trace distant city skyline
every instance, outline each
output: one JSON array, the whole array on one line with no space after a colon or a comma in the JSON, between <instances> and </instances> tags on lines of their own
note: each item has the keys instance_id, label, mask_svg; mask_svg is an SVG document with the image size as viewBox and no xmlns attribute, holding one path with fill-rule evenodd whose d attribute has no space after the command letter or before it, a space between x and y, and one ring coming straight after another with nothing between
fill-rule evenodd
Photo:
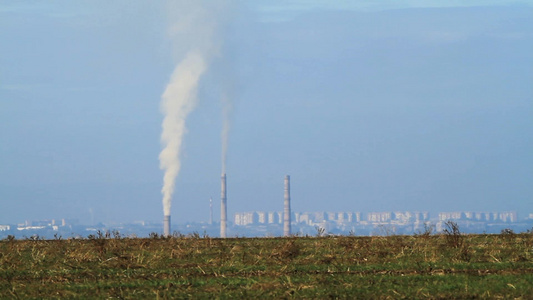
<instances>
[{"instance_id":1,"label":"distant city skyline","mask_svg":"<svg viewBox=\"0 0 533 300\"><path fill-rule=\"evenodd\" d=\"M440 234L452 223L457 225L462 233L495 234L503 232L508 233L521 233L533 231L533 212L525 218L518 219L516 211L482 212L459 211L455 212L441 212L436 216L432 216L427 212L393 211L371 212L364 214L360 212L293 212L291 225L292 231L288 235L284 227L284 213L280 211L275 212L254 211L234 213L234 222L228 222L226 237L263 237L286 236L347 235L369 236L378 235L397 235ZM177 224L172 224L173 231L167 234L161 222L138 221L130 223L114 223L82 224L76 219L47 219L45 220L27 220L21 223L13 224L0 224L0 239L13 237L20 239L31 238L35 239L80 238L88 238L92 236L121 237L178 236L198 236L221 237L221 222L192 222Z\"/></svg>"}]
</instances>

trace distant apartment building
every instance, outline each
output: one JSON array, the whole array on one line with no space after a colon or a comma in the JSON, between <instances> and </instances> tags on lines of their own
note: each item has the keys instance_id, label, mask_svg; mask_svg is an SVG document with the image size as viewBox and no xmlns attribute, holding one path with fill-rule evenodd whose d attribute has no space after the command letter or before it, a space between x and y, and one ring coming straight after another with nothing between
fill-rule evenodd
<instances>
[{"instance_id":1,"label":"distant apartment building","mask_svg":"<svg viewBox=\"0 0 533 300\"><path fill-rule=\"evenodd\" d=\"M443 221L451 220L458 221L469 221L492 222L502 222L506 223L513 222L517 222L517 214L515 211L499 212L476 212L460 211L458 212L443 212L439 213L438 221Z\"/></svg>"},{"instance_id":2,"label":"distant apartment building","mask_svg":"<svg viewBox=\"0 0 533 300\"><path fill-rule=\"evenodd\" d=\"M337 213L337 222L340 223L357 223L361 221L361 214L358 212L341 212Z\"/></svg>"},{"instance_id":3,"label":"distant apartment building","mask_svg":"<svg viewBox=\"0 0 533 300\"><path fill-rule=\"evenodd\" d=\"M268 224L281 224L282 220L282 213L280 212L268 212Z\"/></svg>"},{"instance_id":4,"label":"distant apartment building","mask_svg":"<svg viewBox=\"0 0 533 300\"><path fill-rule=\"evenodd\" d=\"M296 223L308 225L316 225L328 222L333 224L340 225L351 223L360 222L360 212L304 212L302 213L296 213L295 218Z\"/></svg>"},{"instance_id":5,"label":"distant apartment building","mask_svg":"<svg viewBox=\"0 0 533 300\"><path fill-rule=\"evenodd\" d=\"M304 213L300 213L299 218L295 219L297 223L304 223L308 225L316 224L321 223L327 220L328 220L328 214L324 212L302 212Z\"/></svg>"},{"instance_id":6,"label":"distant apartment building","mask_svg":"<svg viewBox=\"0 0 533 300\"><path fill-rule=\"evenodd\" d=\"M429 221L429 212L422 212L396 211L394 212L372 212L367 214L367 219L368 223L375 224L404 224L411 223L424 222Z\"/></svg>"},{"instance_id":7,"label":"distant apartment building","mask_svg":"<svg viewBox=\"0 0 533 300\"><path fill-rule=\"evenodd\" d=\"M263 224L269 223L268 222L268 213L260 211L261 212L257 212L257 219L258 223Z\"/></svg>"},{"instance_id":8,"label":"distant apartment building","mask_svg":"<svg viewBox=\"0 0 533 300\"><path fill-rule=\"evenodd\" d=\"M242 213L236 213L234 217L234 221L236 225L246 225L257 224L259 219L257 212L244 212Z\"/></svg>"},{"instance_id":9,"label":"distant apartment building","mask_svg":"<svg viewBox=\"0 0 533 300\"><path fill-rule=\"evenodd\" d=\"M367 221L371 223L386 223L390 221L392 217L392 213L390 212L371 212L367 214Z\"/></svg>"},{"instance_id":10,"label":"distant apartment building","mask_svg":"<svg viewBox=\"0 0 533 300\"><path fill-rule=\"evenodd\" d=\"M292 222L299 230L299 234L312 234L318 228L322 229L327 233L354 232L358 234L396 234L410 234L414 232L420 232L433 225L438 233L446 228L445 221L452 220L459 224L463 232L498 232L501 226L509 226L518 222L517 213L513 211L493 212L478 212L468 211L440 212L435 220L430 220L430 213L423 211L400 211L370 212L366 214L366 218L361 218L361 212L328 212L293 212L291 216ZM253 211L249 212L239 212L234 215L234 225L239 226L262 226L263 230L270 225L281 226L283 219L283 213L278 211L271 212L261 211ZM533 220L533 214L531 214L529 220ZM517 225L513 228L522 228ZM525 223L525 227L530 226Z\"/></svg>"},{"instance_id":11,"label":"distant apartment building","mask_svg":"<svg viewBox=\"0 0 533 300\"><path fill-rule=\"evenodd\" d=\"M361 212L293 212L291 217L294 223L299 224L313 226L328 223L339 226L362 223ZM397 211L395 212L372 212L367 214L367 223L372 224L402 224L424 222L429 221L429 212L411 212L407 211L403 212ZM251 212L239 212L234 214L234 223L239 226L269 224L282 224L282 212L275 212L253 211Z\"/></svg>"},{"instance_id":12,"label":"distant apartment building","mask_svg":"<svg viewBox=\"0 0 533 300\"><path fill-rule=\"evenodd\" d=\"M500 212L499 215L499 220L503 221L504 222L517 222L517 213L514 211L510 211L512 212Z\"/></svg>"},{"instance_id":13,"label":"distant apartment building","mask_svg":"<svg viewBox=\"0 0 533 300\"><path fill-rule=\"evenodd\" d=\"M330 222L339 225L350 223L356 223L361 220L359 212L293 212L291 218L295 224L301 224L310 225L312 226L326 222ZM283 216L282 212L273 212L255 211L253 212L239 212L234 214L234 221L235 225L245 226L246 225L281 224L283 219L282 216Z\"/></svg>"}]
</instances>

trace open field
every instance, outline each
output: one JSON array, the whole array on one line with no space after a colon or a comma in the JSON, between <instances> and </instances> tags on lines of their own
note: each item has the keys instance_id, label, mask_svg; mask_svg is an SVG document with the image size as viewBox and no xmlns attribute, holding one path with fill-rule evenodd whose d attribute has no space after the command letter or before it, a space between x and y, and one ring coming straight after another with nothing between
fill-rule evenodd
<instances>
[{"instance_id":1,"label":"open field","mask_svg":"<svg viewBox=\"0 0 533 300\"><path fill-rule=\"evenodd\" d=\"M461 298L517 298L530 299L533 294L533 235L508 233L499 235L462 235L458 234L374 237L302 237L280 238L239 238L223 239L195 236L186 237L135 239L117 237L93 236L87 239L55 240L4 240L0 242L0 298L151 298L294 298L427 298L438 299Z\"/></svg>"}]
</instances>

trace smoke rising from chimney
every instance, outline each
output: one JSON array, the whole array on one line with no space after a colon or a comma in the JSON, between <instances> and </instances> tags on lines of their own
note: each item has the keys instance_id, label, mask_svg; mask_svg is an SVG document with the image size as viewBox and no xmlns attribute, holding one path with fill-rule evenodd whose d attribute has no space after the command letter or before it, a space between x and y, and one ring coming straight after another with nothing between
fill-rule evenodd
<instances>
[{"instance_id":1,"label":"smoke rising from chimney","mask_svg":"<svg viewBox=\"0 0 533 300\"><path fill-rule=\"evenodd\" d=\"M164 116L162 127L161 141L163 148L159 156L160 167L164 172L162 192L163 200L164 216L170 216L171 202L175 187L175 182L181 167L181 155L183 139L186 132L186 118L195 107L197 102L197 93L199 82L203 74L207 71L211 58L218 53L217 35L215 31L219 18L225 15L224 11L227 4L223 1L212 2L196 0L194 1L183 1L169 2L168 10L170 19L169 35L174 48L174 55L179 61L172 74L169 82L162 96L161 109Z\"/></svg>"},{"instance_id":2,"label":"smoke rising from chimney","mask_svg":"<svg viewBox=\"0 0 533 300\"><path fill-rule=\"evenodd\" d=\"M193 110L196 103L196 92L199 78L205 71L207 67L205 60L200 53L193 52L189 52L183 61L178 65L174 71L162 97L162 110L165 115L162 126L162 130L161 141L165 146L159 156L160 164L160 168L165 171L162 190L163 198L164 216L170 215L171 199L175 185L175 180L180 170L181 165L180 156L183 137L186 131L185 122L187 116Z\"/></svg>"}]
</instances>

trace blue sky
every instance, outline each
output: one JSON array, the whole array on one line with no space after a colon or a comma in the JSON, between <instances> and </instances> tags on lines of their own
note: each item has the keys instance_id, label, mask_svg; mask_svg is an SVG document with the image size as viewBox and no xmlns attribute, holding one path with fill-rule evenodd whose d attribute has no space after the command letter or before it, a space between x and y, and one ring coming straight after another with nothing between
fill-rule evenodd
<instances>
[{"instance_id":1,"label":"blue sky","mask_svg":"<svg viewBox=\"0 0 533 300\"><path fill-rule=\"evenodd\" d=\"M221 91L230 92L233 106L228 156L228 213L252 210L281 210L284 174L291 174L294 211L360 211L421 210L430 212L464 210L482 211L517 210L522 217L533 212L533 25L531 1L469 1L466 7L459 1L363 1L355 7L352 1L288 1L244 1L231 4L217 37L221 44L220 54L215 57L200 84L197 109L188 117L181 172L177 180L172 209L173 222L208 221L209 197L219 198L222 109ZM0 218L0 223L16 223L27 219L76 218L88 223L91 208L97 221L162 220L161 189L163 175L158 162L162 117L159 106L164 89L180 56L168 34L172 20L165 4L124 1L112 2L0 2Z\"/></svg>"}]
</instances>

